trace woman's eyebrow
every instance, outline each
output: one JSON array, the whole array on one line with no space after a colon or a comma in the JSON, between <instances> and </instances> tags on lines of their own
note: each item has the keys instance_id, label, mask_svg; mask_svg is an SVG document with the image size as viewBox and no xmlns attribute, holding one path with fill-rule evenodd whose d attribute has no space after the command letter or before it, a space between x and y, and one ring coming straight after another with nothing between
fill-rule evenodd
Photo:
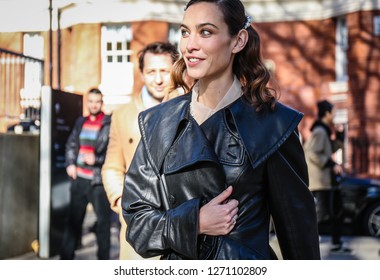
<instances>
[{"instance_id":1,"label":"woman's eyebrow","mask_svg":"<svg viewBox=\"0 0 380 280\"><path fill-rule=\"evenodd\" d=\"M195 27L197 27L197 29L201 29L202 27L209 26L209 25L217 29L219 29L215 24L209 23L201 23L203 24L199 24ZM183 28L189 29L185 24L181 24L180 27Z\"/></svg>"}]
</instances>

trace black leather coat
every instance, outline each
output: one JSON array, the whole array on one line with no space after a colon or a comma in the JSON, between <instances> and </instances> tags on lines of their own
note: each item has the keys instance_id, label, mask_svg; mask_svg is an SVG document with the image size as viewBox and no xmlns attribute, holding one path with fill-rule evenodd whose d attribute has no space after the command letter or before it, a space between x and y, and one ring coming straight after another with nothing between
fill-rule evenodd
<instances>
[{"instance_id":1,"label":"black leather coat","mask_svg":"<svg viewBox=\"0 0 380 280\"><path fill-rule=\"evenodd\" d=\"M297 132L297 126L303 115L277 102L274 112L268 109L259 113L242 98L216 113L200 126L196 122L189 114L190 94L173 99L139 114L139 122L142 138L126 176L122 200L123 214L128 224L127 239L138 253L145 257L161 255L163 259L270 259L275 257L269 245L269 222L272 215L281 250L284 259L320 259L320 253L314 200L308 188L308 175L302 147ZM232 197L239 201L238 219L234 228L228 235L215 237L211 236L198 235L199 208L230 185L234 187Z\"/></svg>"}]
</instances>

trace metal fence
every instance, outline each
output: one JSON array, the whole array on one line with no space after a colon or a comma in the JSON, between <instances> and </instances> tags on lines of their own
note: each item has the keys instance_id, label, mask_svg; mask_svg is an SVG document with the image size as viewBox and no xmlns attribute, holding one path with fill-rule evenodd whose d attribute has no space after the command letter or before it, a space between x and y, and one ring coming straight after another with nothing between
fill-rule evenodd
<instances>
[{"instance_id":1,"label":"metal fence","mask_svg":"<svg viewBox=\"0 0 380 280\"><path fill-rule=\"evenodd\" d=\"M380 178L380 142L376 139L350 138L350 150L351 148L350 159L351 169L353 173L371 177L372 178Z\"/></svg>"},{"instance_id":2,"label":"metal fence","mask_svg":"<svg viewBox=\"0 0 380 280\"><path fill-rule=\"evenodd\" d=\"M42 60L0 48L0 121L6 124L8 122L16 122L23 119L39 120L40 114L40 101L41 87L43 83L44 67L44 61Z\"/></svg>"}]
</instances>

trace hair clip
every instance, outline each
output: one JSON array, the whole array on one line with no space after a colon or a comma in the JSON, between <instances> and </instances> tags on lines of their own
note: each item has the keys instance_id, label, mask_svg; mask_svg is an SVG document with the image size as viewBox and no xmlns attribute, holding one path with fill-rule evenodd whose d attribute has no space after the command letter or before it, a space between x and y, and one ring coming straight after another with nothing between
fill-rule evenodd
<instances>
[{"instance_id":1,"label":"hair clip","mask_svg":"<svg viewBox=\"0 0 380 280\"><path fill-rule=\"evenodd\" d=\"M247 17L246 15L246 21L244 25L243 29L247 29L250 25L252 21L252 17L248 15Z\"/></svg>"}]
</instances>

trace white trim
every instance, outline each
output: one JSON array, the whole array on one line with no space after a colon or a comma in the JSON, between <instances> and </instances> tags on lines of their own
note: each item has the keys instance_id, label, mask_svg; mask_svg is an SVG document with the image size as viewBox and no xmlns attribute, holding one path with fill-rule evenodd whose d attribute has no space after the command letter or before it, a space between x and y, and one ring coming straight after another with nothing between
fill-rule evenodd
<instances>
[{"instance_id":1,"label":"white trim","mask_svg":"<svg viewBox=\"0 0 380 280\"><path fill-rule=\"evenodd\" d=\"M184 11L184 6L187 1L169 1L140 0L135 2L125 2L97 3L99 4L89 3L79 4L62 14L61 24L62 28L84 22L92 23L103 22L128 22L150 20L164 21L174 23L180 23L182 19ZM362 10L380 9L380 0L277 0L247 0L243 2L246 8L248 14L252 16L255 22L297 21L302 20L321 20Z\"/></svg>"},{"instance_id":2,"label":"white trim","mask_svg":"<svg viewBox=\"0 0 380 280\"><path fill-rule=\"evenodd\" d=\"M62 0L55 0L53 4L53 30L57 29L57 10L61 8L61 29L81 23L112 23L151 20L180 23L183 16L184 5L187 1L168 0L164 1L150 0L131 1L125 0L94 0L90 1L78 0L74 1ZM255 22L261 22L321 20L359 11L380 9L380 0L247 0L243 1L248 13L252 16ZM14 0L10 1L1 0L0 5L0 32L33 31L47 31L49 27L49 12L47 0L33 0L33 5L29 5L30 0Z\"/></svg>"},{"instance_id":3,"label":"white trim","mask_svg":"<svg viewBox=\"0 0 380 280\"><path fill-rule=\"evenodd\" d=\"M285 21L322 20L358 11L373 10L380 9L380 0L302 0L294 0L290 1L282 0L252 0L248 1L244 1L247 9L248 13L252 15L254 19L254 22L266 22Z\"/></svg>"}]
</instances>

